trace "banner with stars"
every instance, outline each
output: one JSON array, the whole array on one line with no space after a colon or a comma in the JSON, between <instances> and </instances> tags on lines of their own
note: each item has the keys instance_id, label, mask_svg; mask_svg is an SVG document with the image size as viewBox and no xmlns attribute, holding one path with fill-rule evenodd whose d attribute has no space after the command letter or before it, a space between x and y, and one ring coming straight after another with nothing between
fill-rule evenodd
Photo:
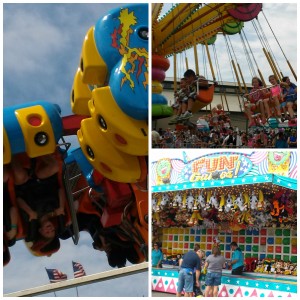
<instances>
[{"instance_id":1,"label":"banner with stars","mask_svg":"<svg viewBox=\"0 0 300 300\"><path fill-rule=\"evenodd\" d=\"M228 152L223 152L204 155L198 158L188 161L188 157L184 151L183 156L183 160L177 159L162 159L152 164L151 182L152 184L152 192L158 192L177 191L186 189L203 188L214 188L248 184L271 183L290 189L297 189L297 165L296 167L297 156L296 152L286 151L276 151L272 152L254 152L250 155L242 153Z\"/></svg>"}]
</instances>

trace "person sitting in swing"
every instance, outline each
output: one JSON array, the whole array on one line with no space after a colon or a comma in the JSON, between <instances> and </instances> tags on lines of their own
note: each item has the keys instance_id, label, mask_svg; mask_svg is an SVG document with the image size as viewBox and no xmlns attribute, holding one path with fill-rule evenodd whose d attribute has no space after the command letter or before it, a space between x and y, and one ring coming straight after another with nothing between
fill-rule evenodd
<instances>
[{"instance_id":1,"label":"person sitting in swing","mask_svg":"<svg viewBox=\"0 0 300 300\"><path fill-rule=\"evenodd\" d=\"M281 90L280 86L276 80L275 76L274 75L270 75L269 77L269 81L272 85L271 89L270 87L271 96L270 101L273 105L274 104L277 116L281 119L281 111L280 107L281 107L280 103L282 100L281 94ZM284 107L285 116L286 114L285 108ZM282 121L284 121L283 119Z\"/></svg>"},{"instance_id":2,"label":"person sitting in swing","mask_svg":"<svg viewBox=\"0 0 300 300\"><path fill-rule=\"evenodd\" d=\"M283 95L283 99L285 100L288 112L289 112L289 116L292 121L294 121L295 117L294 107L297 106L297 86L293 83L291 83L289 77L286 76L282 78L282 81L280 85L281 85L283 89L282 91Z\"/></svg>"},{"instance_id":3,"label":"person sitting in swing","mask_svg":"<svg viewBox=\"0 0 300 300\"><path fill-rule=\"evenodd\" d=\"M193 106L197 96L197 83L200 90L201 89L208 89L209 85L208 86L208 82L204 76L200 75L201 76L196 76L195 72L193 70L189 69L184 73L184 77L186 80L186 82L188 90L188 96L183 99L182 102L182 111L179 120L189 119L193 115L192 112Z\"/></svg>"},{"instance_id":4,"label":"person sitting in swing","mask_svg":"<svg viewBox=\"0 0 300 300\"><path fill-rule=\"evenodd\" d=\"M247 94L243 95L249 100L245 103L245 112L249 120L249 127L253 126L258 125L258 126L263 125L266 123L266 113L267 111L268 118L272 116L271 115L268 103L269 99L267 98L266 97L266 91L267 90L263 89L263 84L261 80L257 77L253 77L252 80L252 84L253 88L251 90L249 94Z\"/></svg>"},{"instance_id":5,"label":"person sitting in swing","mask_svg":"<svg viewBox=\"0 0 300 300\"><path fill-rule=\"evenodd\" d=\"M169 124L176 124L180 117L182 112L182 101L185 100L186 102L187 93L188 91L186 87L186 80L185 78L181 78L180 83L180 90L175 92L174 94L175 98L175 104L172 105L174 115L176 116L170 120Z\"/></svg>"},{"instance_id":6,"label":"person sitting in swing","mask_svg":"<svg viewBox=\"0 0 300 300\"><path fill-rule=\"evenodd\" d=\"M29 248L34 252L46 252L51 251L51 247L56 248L55 251L59 249L59 241L58 236L64 227L64 222L65 212L64 208L66 200L64 190L59 181L58 173L59 171L59 165L54 154L39 156L37 159L30 159L30 165L26 164L26 156L24 161L20 156L14 157L12 161L12 169L14 174L16 195L16 199L21 212L22 217L28 226L27 234L24 241L32 243Z\"/></svg>"}]
</instances>

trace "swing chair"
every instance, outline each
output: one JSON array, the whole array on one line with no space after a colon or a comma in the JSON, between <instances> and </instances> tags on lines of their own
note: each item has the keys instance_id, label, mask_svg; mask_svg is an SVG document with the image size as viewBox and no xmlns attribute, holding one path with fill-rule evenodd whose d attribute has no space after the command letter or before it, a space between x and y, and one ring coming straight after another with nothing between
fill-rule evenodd
<instances>
[{"instance_id":1,"label":"swing chair","mask_svg":"<svg viewBox=\"0 0 300 300\"><path fill-rule=\"evenodd\" d=\"M162 4L153 4L152 11L154 12L152 20L153 26L153 52L155 56L160 55L166 57L174 56L174 91L177 92L177 59L176 55L183 52L187 49L193 48L195 61L196 74L199 74L197 44L204 43L206 48L206 52L213 78L212 83L208 89L197 90L197 96L193 107L191 111L194 113L211 104L215 90L214 83L216 80L207 44L214 43L209 41L219 32L223 32L222 27L226 24L225 32L227 29L228 34L232 34L240 30L243 25L243 21L235 18L232 13L240 16L247 21L251 19L250 17L255 18L261 9L261 5L255 5L243 6L231 4L212 4L208 5L196 4L178 4L172 7L167 14L163 16L159 19L159 14L162 8ZM188 69L188 62L186 57L186 69Z\"/></svg>"}]
</instances>

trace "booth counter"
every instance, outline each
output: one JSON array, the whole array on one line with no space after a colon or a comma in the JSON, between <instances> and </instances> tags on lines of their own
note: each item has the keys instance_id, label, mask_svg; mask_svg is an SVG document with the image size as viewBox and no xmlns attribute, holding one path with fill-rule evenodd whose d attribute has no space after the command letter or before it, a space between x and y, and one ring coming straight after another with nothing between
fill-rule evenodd
<instances>
[{"instance_id":1,"label":"booth counter","mask_svg":"<svg viewBox=\"0 0 300 300\"><path fill-rule=\"evenodd\" d=\"M266 274L247 272L240 276L232 275L230 270L223 270L222 275L222 280L219 289L218 297L297 297L297 277L288 275ZM178 275L179 271L177 266L177 268L164 269L152 268L152 290L155 291L176 294L176 292L178 281ZM202 292L204 293L205 287L205 276L201 274L200 283Z\"/></svg>"}]
</instances>

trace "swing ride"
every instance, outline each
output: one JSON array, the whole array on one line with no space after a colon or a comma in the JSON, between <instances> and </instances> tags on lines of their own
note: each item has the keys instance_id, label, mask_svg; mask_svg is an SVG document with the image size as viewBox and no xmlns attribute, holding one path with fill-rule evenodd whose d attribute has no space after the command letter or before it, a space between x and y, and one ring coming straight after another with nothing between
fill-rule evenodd
<instances>
[{"instance_id":1,"label":"swing ride","mask_svg":"<svg viewBox=\"0 0 300 300\"><path fill-rule=\"evenodd\" d=\"M187 104L188 108L193 115L204 109L210 114L201 117L209 123L210 129L220 130L220 125L213 122L214 115L223 124L230 114L227 89L233 88L222 80L221 69L231 69L234 78L236 95L240 112L246 115L245 104L252 101L252 95L258 91L251 91L251 85L246 83L245 68L241 67L236 54L236 50L231 41L235 35L239 37L244 51L243 60L246 60L252 77L259 77L263 83L260 89L265 95L264 105L268 105L264 116L258 107L244 118L244 127L249 132L256 129L277 128L296 128L296 117L293 113L296 109L296 93L295 91L288 115L283 110L278 113L279 105L275 103L271 89L272 85L267 83L269 75L273 74L276 81L276 86L280 86L281 90L279 98L279 104L283 103L284 89L287 85L282 80L285 76L273 52L260 21L261 18L265 18L284 57L287 65L285 71L291 73L297 82L297 76L291 64L284 53L263 11L263 5L259 3L244 4L218 3L201 4L197 3L175 3L168 11L163 14L164 4L152 4L152 118L155 124L160 119L176 116L168 124L175 124L176 128L186 130L196 126L181 115L177 107L182 108L191 94L196 92L197 95L191 105ZM248 27L252 24L255 30L255 34L262 46L262 55L268 64L269 71L261 68L259 61L253 54L251 44L248 38ZM194 66L196 76L194 82L179 87L178 83L183 74L179 74L179 70L189 70L189 64ZM175 102L171 100L171 93L167 99L164 93L163 83L166 79L166 72L173 62L173 84L168 78L167 85L168 89L174 88ZM225 67L220 65L224 60L224 55L219 59L220 54L216 50L216 45L222 37L225 41L224 52L228 54L229 60ZM214 99L218 98L218 102L221 106L221 110L227 108L227 114L217 114L212 106L216 103ZM201 48L204 69L200 72L199 58ZM203 88L203 84L199 79L202 72L207 81L207 86ZM252 120L254 116L259 119L258 123L253 124ZM187 60L194 55L194 61ZM181 93L184 97L178 97ZM263 72L270 72L268 75Z\"/></svg>"},{"instance_id":2,"label":"swing ride","mask_svg":"<svg viewBox=\"0 0 300 300\"><path fill-rule=\"evenodd\" d=\"M29 251L36 256L49 256L58 251L60 247L60 239L72 238L75 245L79 242L79 231L86 231L92 236L94 249L106 252L109 265L113 267L125 267L126 261L137 264L148 260L148 193L147 188L148 122L148 10L145 4L130 4L110 11L88 30L83 42L79 65L74 78L70 99L73 115L61 116L60 106L44 101L38 101L4 108L3 118L4 208L4 265L8 264L11 258L9 249L19 240L24 240ZM70 150L71 143L66 143L64 137L77 134L80 147ZM54 230L46 236L42 230L44 220Z\"/></svg>"}]
</instances>

